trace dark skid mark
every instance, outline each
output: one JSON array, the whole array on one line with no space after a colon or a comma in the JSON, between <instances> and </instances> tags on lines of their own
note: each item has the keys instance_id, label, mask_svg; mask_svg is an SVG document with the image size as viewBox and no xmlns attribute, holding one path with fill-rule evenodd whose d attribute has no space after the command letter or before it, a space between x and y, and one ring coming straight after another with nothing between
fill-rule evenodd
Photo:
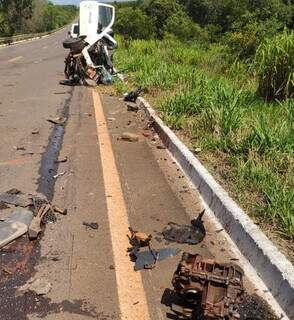
<instances>
[{"instance_id":1,"label":"dark skid mark","mask_svg":"<svg viewBox=\"0 0 294 320\"><path fill-rule=\"evenodd\" d=\"M103 320L118 319L113 315L107 315L102 312L97 312L93 306L86 301L82 300L75 300L71 301L65 300L59 303L53 303L49 298L42 296L38 296L32 292L28 292L23 295L14 298L16 308L14 309L9 308L5 303L0 304L0 308L1 320L28 320L28 314L33 314L42 319L46 317L47 315L65 313L86 316L89 318Z\"/></svg>"},{"instance_id":2,"label":"dark skid mark","mask_svg":"<svg viewBox=\"0 0 294 320\"><path fill-rule=\"evenodd\" d=\"M57 158L58 160L59 153L62 146L63 138L65 131L65 123L60 125L55 125L53 130L49 138L49 142L47 147L45 151L42 156L41 162L41 166L39 170L38 190L37 191L45 195L49 199L47 200L52 200L54 192L55 180L53 177L57 173L58 165ZM73 90L72 88L69 92L70 96L66 99L62 109L59 116L63 117L68 118L69 112L69 106L72 98Z\"/></svg>"}]
</instances>

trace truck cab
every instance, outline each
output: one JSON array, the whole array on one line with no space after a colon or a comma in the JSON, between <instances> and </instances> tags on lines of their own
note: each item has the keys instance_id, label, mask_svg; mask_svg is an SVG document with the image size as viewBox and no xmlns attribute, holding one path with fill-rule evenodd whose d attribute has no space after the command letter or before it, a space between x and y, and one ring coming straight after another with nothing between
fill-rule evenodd
<instances>
[{"instance_id":1,"label":"truck cab","mask_svg":"<svg viewBox=\"0 0 294 320\"><path fill-rule=\"evenodd\" d=\"M75 24L72 24L70 31L68 33L71 38L78 38L79 34L79 24L77 23L73 23Z\"/></svg>"}]
</instances>

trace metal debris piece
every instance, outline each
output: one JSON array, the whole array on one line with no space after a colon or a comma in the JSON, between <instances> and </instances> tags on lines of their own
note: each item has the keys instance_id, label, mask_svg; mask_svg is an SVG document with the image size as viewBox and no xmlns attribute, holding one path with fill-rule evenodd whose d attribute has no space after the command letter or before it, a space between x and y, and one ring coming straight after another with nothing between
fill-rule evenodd
<instances>
[{"instance_id":1,"label":"metal debris piece","mask_svg":"<svg viewBox=\"0 0 294 320\"><path fill-rule=\"evenodd\" d=\"M34 278L30 280L24 285L17 290L19 294L25 293L30 291L35 293L38 295L44 295L48 294L51 290L52 286L46 279L34 279Z\"/></svg>"},{"instance_id":2,"label":"metal debris piece","mask_svg":"<svg viewBox=\"0 0 294 320\"><path fill-rule=\"evenodd\" d=\"M55 205L52 206L53 211L63 215L67 215L67 209L62 209Z\"/></svg>"},{"instance_id":3,"label":"metal debris piece","mask_svg":"<svg viewBox=\"0 0 294 320\"><path fill-rule=\"evenodd\" d=\"M64 163L68 161L68 160L67 156L63 156L65 157L60 157L59 159L54 162L56 163Z\"/></svg>"},{"instance_id":4,"label":"metal debris piece","mask_svg":"<svg viewBox=\"0 0 294 320\"><path fill-rule=\"evenodd\" d=\"M130 227L129 228L130 231L131 235L132 236L128 236L130 243L134 248L134 246L145 247L150 246L151 238L152 240L152 235L148 235L142 232L136 231Z\"/></svg>"},{"instance_id":5,"label":"metal debris piece","mask_svg":"<svg viewBox=\"0 0 294 320\"><path fill-rule=\"evenodd\" d=\"M127 110L131 112L138 112L139 108L137 104L132 102L128 102L127 105Z\"/></svg>"},{"instance_id":6,"label":"metal debris piece","mask_svg":"<svg viewBox=\"0 0 294 320\"><path fill-rule=\"evenodd\" d=\"M16 208L9 217L7 217L4 221L0 221L0 248L1 248L13 241L24 234L28 231L28 227L30 224L33 218L33 214L32 212L25 209L20 208Z\"/></svg>"},{"instance_id":7,"label":"metal debris piece","mask_svg":"<svg viewBox=\"0 0 294 320\"><path fill-rule=\"evenodd\" d=\"M126 141L133 142L137 142L139 140L139 136L135 134L127 132L125 132L121 135L121 139Z\"/></svg>"},{"instance_id":8,"label":"metal debris piece","mask_svg":"<svg viewBox=\"0 0 294 320\"><path fill-rule=\"evenodd\" d=\"M205 210L203 210L199 215L199 216L191 221L191 225L180 225L171 222L163 229L162 233L165 240L180 243L197 244L201 242L204 238L206 234L206 231L202 220Z\"/></svg>"},{"instance_id":9,"label":"metal debris piece","mask_svg":"<svg viewBox=\"0 0 294 320\"><path fill-rule=\"evenodd\" d=\"M21 146L14 146L14 149L17 151L24 151L27 149L25 147Z\"/></svg>"},{"instance_id":10,"label":"metal debris piece","mask_svg":"<svg viewBox=\"0 0 294 320\"><path fill-rule=\"evenodd\" d=\"M175 291L182 299L185 303L182 310L182 315L187 319L220 320L240 320L239 310L244 292L243 287L243 272L241 268L233 264L221 264L212 259L207 259L197 254L183 253L182 259L173 277L172 282ZM173 308L174 312L178 312L177 308Z\"/></svg>"},{"instance_id":11,"label":"metal debris piece","mask_svg":"<svg viewBox=\"0 0 294 320\"><path fill-rule=\"evenodd\" d=\"M32 205L32 199L29 198L25 195L23 195L18 193L10 193L7 192L0 194L0 202L17 206L23 207L27 207L31 205ZM11 190L9 191L11 192Z\"/></svg>"},{"instance_id":12,"label":"metal debris piece","mask_svg":"<svg viewBox=\"0 0 294 320\"><path fill-rule=\"evenodd\" d=\"M31 240L36 239L41 231L41 225L43 217L51 210L51 205L49 204L43 204L39 210L37 214L33 219L31 223L28 232L30 241Z\"/></svg>"},{"instance_id":13,"label":"metal debris piece","mask_svg":"<svg viewBox=\"0 0 294 320\"><path fill-rule=\"evenodd\" d=\"M56 118L51 118L47 119L47 121L52 123L55 124L60 125L65 123L67 119L64 117L54 117Z\"/></svg>"},{"instance_id":14,"label":"metal debris piece","mask_svg":"<svg viewBox=\"0 0 294 320\"><path fill-rule=\"evenodd\" d=\"M153 269L155 266L157 262L164 260L171 257L175 256L181 251L180 249L170 248L161 248L163 249L156 250L154 249L142 251L135 254L136 258L135 263L134 270L137 271L144 269Z\"/></svg>"},{"instance_id":15,"label":"metal debris piece","mask_svg":"<svg viewBox=\"0 0 294 320\"><path fill-rule=\"evenodd\" d=\"M36 128L34 130L33 129L31 133L34 135L39 134L39 130L40 129Z\"/></svg>"},{"instance_id":16,"label":"metal debris piece","mask_svg":"<svg viewBox=\"0 0 294 320\"><path fill-rule=\"evenodd\" d=\"M63 172L57 174L53 176L54 179L58 179L57 178L62 176L67 173L65 172L67 171Z\"/></svg>"},{"instance_id":17,"label":"metal debris piece","mask_svg":"<svg viewBox=\"0 0 294 320\"><path fill-rule=\"evenodd\" d=\"M129 241L132 247L128 248L128 252L130 253L131 258L135 260L136 259L136 255L142 247L148 247L151 252L151 243L152 235L148 235L142 232L136 231L129 227L129 230L131 234L131 236L128 235Z\"/></svg>"},{"instance_id":18,"label":"metal debris piece","mask_svg":"<svg viewBox=\"0 0 294 320\"><path fill-rule=\"evenodd\" d=\"M90 228L94 230L97 230L99 226L97 222L83 222L83 225L87 227L88 228Z\"/></svg>"}]
</instances>

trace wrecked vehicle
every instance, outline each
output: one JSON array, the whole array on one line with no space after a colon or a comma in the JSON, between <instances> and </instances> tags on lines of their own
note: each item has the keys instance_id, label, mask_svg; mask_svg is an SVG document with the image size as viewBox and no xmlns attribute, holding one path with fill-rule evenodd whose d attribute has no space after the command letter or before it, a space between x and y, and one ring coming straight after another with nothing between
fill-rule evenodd
<instances>
[{"instance_id":1,"label":"wrecked vehicle","mask_svg":"<svg viewBox=\"0 0 294 320\"><path fill-rule=\"evenodd\" d=\"M112 84L112 78L115 73L112 61L112 56L114 51L117 47L117 43L113 37L112 27L115 19L115 10L113 6L106 4L99 3L96 1L81 1L80 5L79 36L76 38L68 38L63 41L63 47L70 50L65 60L65 66L64 73L67 80L59 82L64 85L75 85L79 84L86 85L95 85L100 83L107 84Z\"/></svg>"},{"instance_id":2,"label":"wrecked vehicle","mask_svg":"<svg viewBox=\"0 0 294 320\"><path fill-rule=\"evenodd\" d=\"M183 305L180 311L173 308L174 311L181 314L185 319L206 320L235 320L240 319L239 310L244 292L243 285L243 272L241 268L233 264L221 264L212 259L207 259L198 254L183 253L182 258L174 275L172 281L175 293L182 299Z\"/></svg>"}]
</instances>

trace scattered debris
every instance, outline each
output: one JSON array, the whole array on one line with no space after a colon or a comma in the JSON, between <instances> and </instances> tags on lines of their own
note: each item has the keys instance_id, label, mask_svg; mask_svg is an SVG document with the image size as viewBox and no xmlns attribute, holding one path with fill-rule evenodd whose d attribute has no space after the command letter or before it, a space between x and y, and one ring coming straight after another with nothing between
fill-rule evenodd
<instances>
[{"instance_id":1,"label":"scattered debris","mask_svg":"<svg viewBox=\"0 0 294 320\"><path fill-rule=\"evenodd\" d=\"M124 97L124 101L131 102L136 102L136 101L140 94L143 90L141 87L140 88L125 95Z\"/></svg>"},{"instance_id":2,"label":"scattered debris","mask_svg":"<svg viewBox=\"0 0 294 320\"><path fill-rule=\"evenodd\" d=\"M0 248L4 247L4 246L13 241L24 234L28 231L28 227L30 224L33 218L33 214L32 212L25 209L20 208L16 208L4 221L0 221Z\"/></svg>"},{"instance_id":3,"label":"scattered debris","mask_svg":"<svg viewBox=\"0 0 294 320\"><path fill-rule=\"evenodd\" d=\"M39 134L39 130L40 129L36 128L31 132L33 135Z\"/></svg>"},{"instance_id":4,"label":"scattered debris","mask_svg":"<svg viewBox=\"0 0 294 320\"><path fill-rule=\"evenodd\" d=\"M195 148L194 151L194 153L198 154L199 153L203 150L200 148Z\"/></svg>"},{"instance_id":5,"label":"scattered debris","mask_svg":"<svg viewBox=\"0 0 294 320\"><path fill-rule=\"evenodd\" d=\"M42 205L37 214L33 219L31 223L28 232L30 241L31 240L36 239L41 231L41 225L43 217L51 210L51 205L49 204L45 204L43 205Z\"/></svg>"},{"instance_id":6,"label":"scattered debris","mask_svg":"<svg viewBox=\"0 0 294 320\"><path fill-rule=\"evenodd\" d=\"M149 138L151 134L148 132L143 132L142 134L144 137Z\"/></svg>"},{"instance_id":7,"label":"scattered debris","mask_svg":"<svg viewBox=\"0 0 294 320\"><path fill-rule=\"evenodd\" d=\"M9 208L9 206L5 203L4 202L0 202L0 210L4 210Z\"/></svg>"},{"instance_id":8,"label":"scattered debris","mask_svg":"<svg viewBox=\"0 0 294 320\"><path fill-rule=\"evenodd\" d=\"M35 279L33 278L30 280L24 285L17 290L19 294L25 293L31 291L29 292L33 292L38 295L44 295L48 294L51 290L52 286L46 279Z\"/></svg>"},{"instance_id":9,"label":"scattered debris","mask_svg":"<svg viewBox=\"0 0 294 320\"><path fill-rule=\"evenodd\" d=\"M66 207L65 209L62 209L55 205L52 205L52 207L53 211L63 215L67 215L67 211Z\"/></svg>"},{"instance_id":10,"label":"scattered debris","mask_svg":"<svg viewBox=\"0 0 294 320\"><path fill-rule=\"evenodd\" d=\"M56 163L64 163L68 161L68 160L67 156L63 156L65 157L60 157L59 159L54 162Z\"/></svg>"},{"instance_id":11,"label":"scattered debris","mask_svg":"<svg viewBox=\"0 0 294 320\"><path fill-rule=\"evenodd\" d=\"M109 268L111 270L115 270L115 269L114 265L110 265Z\"/></svg>"},{"instance_id":12,"label":"scattered debris","mask_svg":"<svg viewBox=\"0 0 294 320\"><path fill-rule=\"evenodd\" d=\"M60 94L61 95L66 94L70 94L70 91L65 91L63 92L54 92L55 95L59 95Z\"/></svg>"},{"instance_id":13,"label":"scattered debris","mask_svg":"<svg viewBox=\"0 0 294 320\"><path fill-rule=\"evenodd\" d=\"M107 120L110 121L115 121L117 119L113 117L108 117Z\"/></svg>"},{"instance_id":14,"label":"scattered debris","mask_svg":"<svg viewBox=\"0 0 294 320\"><path fill-rule=\"evenodd\" d=\"M5 193L12 194L21 194L21 191L15 188L13 188L9 190Z\"/></svg>"},{"instance_id":15,"label":"scattered debris","mask_svg":"<svg viewBox=\"0 0 294 320\"><path fill-rule=\"evenodd\" d=\"M88 228L90 228L94 230L97 230L99 226L97 222L83 222L83 225L87 227Z\"/></svg>"},{"instance_id":16,"label":"scattered debris","mask_svg":"<svg viewBox=\"0 0 294 320\"><path fill-rule=\"evenodd\" d=\"M131 232L131 236L128 235L129 241L132 246L126 250L130 253L131 260L135 262L134 270L136 271L144 269L153 269L157 262L168 258L174 256L181 251L178 249L168 248L164 248L156 250L151 247L151 243L152 235L148 235L145 233L133 230L130 226L129 228L130 232ZM141 248L147 248L149 249L141 251Z\"/></svg>"},{"instance_id":17,"label":"scattered debris","mask_svg":"<svg viewBox=\"0 0 294 320\"><path fill-rule=\"evenodd\" d=\"M26 150L25 147L21 146L14 146L13 148L17 151L25 151Z\"/></svg>"},{"instance_id":18,"label":"scattered debris","mask_svg":"<svg viewBox=\"0 0 294 320\"><path fill-rule=\"evenodd\" d=\"M171 222L163 229L162 233L165 240L175 242L181 243L196 244L200 243L206 235L206 231L202 220L205 210L203 210L199 215L199 216L191 221L191 225L179 225L175 223Z\"/></svg>"},{"instance_id":19,"label":"scattered debris","mask_svg":"<svg viewBox=\"0 0 294 320\"><path fill-rule=\"evenodd\" d=\"M121 135L121 139L126 141L133 142L137 142L139 140L139 136L135 134L127 132L125 132Z\"/></svg>"},{"instance_id":20,"label":"scattered debris","mask_svg":"<svg viewBox=\"0 0 294 320\"><path fill-rule=\"evenodd\" d=\"M58 179L57 178L62 176L67 173L66 172L66 171L59 173L53 176L54 179Z\"/></svg>"},{"instance_id":21,"label":"scattered debris","mask_svg":"<svg viewBox=\"0 0 294 320\"><path fill-rule=\"evenodd\" d=\"M16 205L14 206L24 207L24 208L29 206L32 205L32 199L27 197L28 196L17 193L10 193L7 192L0 194L0 202L7 204Z\"/></svg>"},{"instance_id":22,"label":"scattered debris","mask_svg":"<svg viewBox=\"0 0 294 320\"><path fill-rule=\"evenodd\" d=\"M139 108L137 104L135 103L130 102L128 103L127 104L127 110L131 112L138 112Z\"/></svg>"},{"instance_id":23,"label":"scattered debris","mask_svg":"<svg viewBox=\"0 0 294 320\"><path fill-rule=\"evenodd\" d=\"M162 248L158 250L153 249L140 252L137 252L135 255L136 258L135 263L134 270L137 271L144 269L153 269L155 266L157 262L164 260L168 258L176 256L181 250L180 249L170 248Z\"/></svg>"},{"instance_id":24,"label":"scattered debris","mask_svg":"<svg viewBox=\"0 0 294 320\"><path fill-rule=\"evenodd\" d=\"M158 145L156 148L161 150L166 149L166 147L161 145Z\"/></svg>"},{"instance_id":25,"label":"scattered debris","mask_svg":"<svg viewBox=\"0 0 294 320\"><path fill-rule=\"evenodd\" d=\"M206 259L197 254L183 253L182 258L174 275L172 281L174 287L174 291L181 297L184 302L183 308L180 311L177 307L172 308L174 312L179 313L187 319L193 318L194 315L196 319L219 319L240 320L239 310L244 292L243 287L243 272L241 268L232 264L221 264L212 259Z\"/></svg>"},{"instance_id":26,"label":"scattered debris","mask_svg":"<svg viewBox=\"0 0 294 320\"><path fill-rule=\"evenodd\" d=\"M130 226L129 228L131 235L130 237L128 234L129 241L132 247L130 248L128 248L128 252L130 252L130 254L133 258L135 256L138 251L139 253L140 248L144 247L148 247L150 251L151 249L151 243L152 235L148 235L142 232L140 232L133 230Z\"/></svg>"},{"instance_id":27,"label":"scattered debris","mask_svg":"<svg viewBox=\"0 0 294 320\"><path fill-rule=\"evenodd\" d=\"M51 118L47 119L47 121L52 123L55 124L60 125L65 123L67 119L64 117L54 117L56 118Z\"/></svg>"}]
</instances>

